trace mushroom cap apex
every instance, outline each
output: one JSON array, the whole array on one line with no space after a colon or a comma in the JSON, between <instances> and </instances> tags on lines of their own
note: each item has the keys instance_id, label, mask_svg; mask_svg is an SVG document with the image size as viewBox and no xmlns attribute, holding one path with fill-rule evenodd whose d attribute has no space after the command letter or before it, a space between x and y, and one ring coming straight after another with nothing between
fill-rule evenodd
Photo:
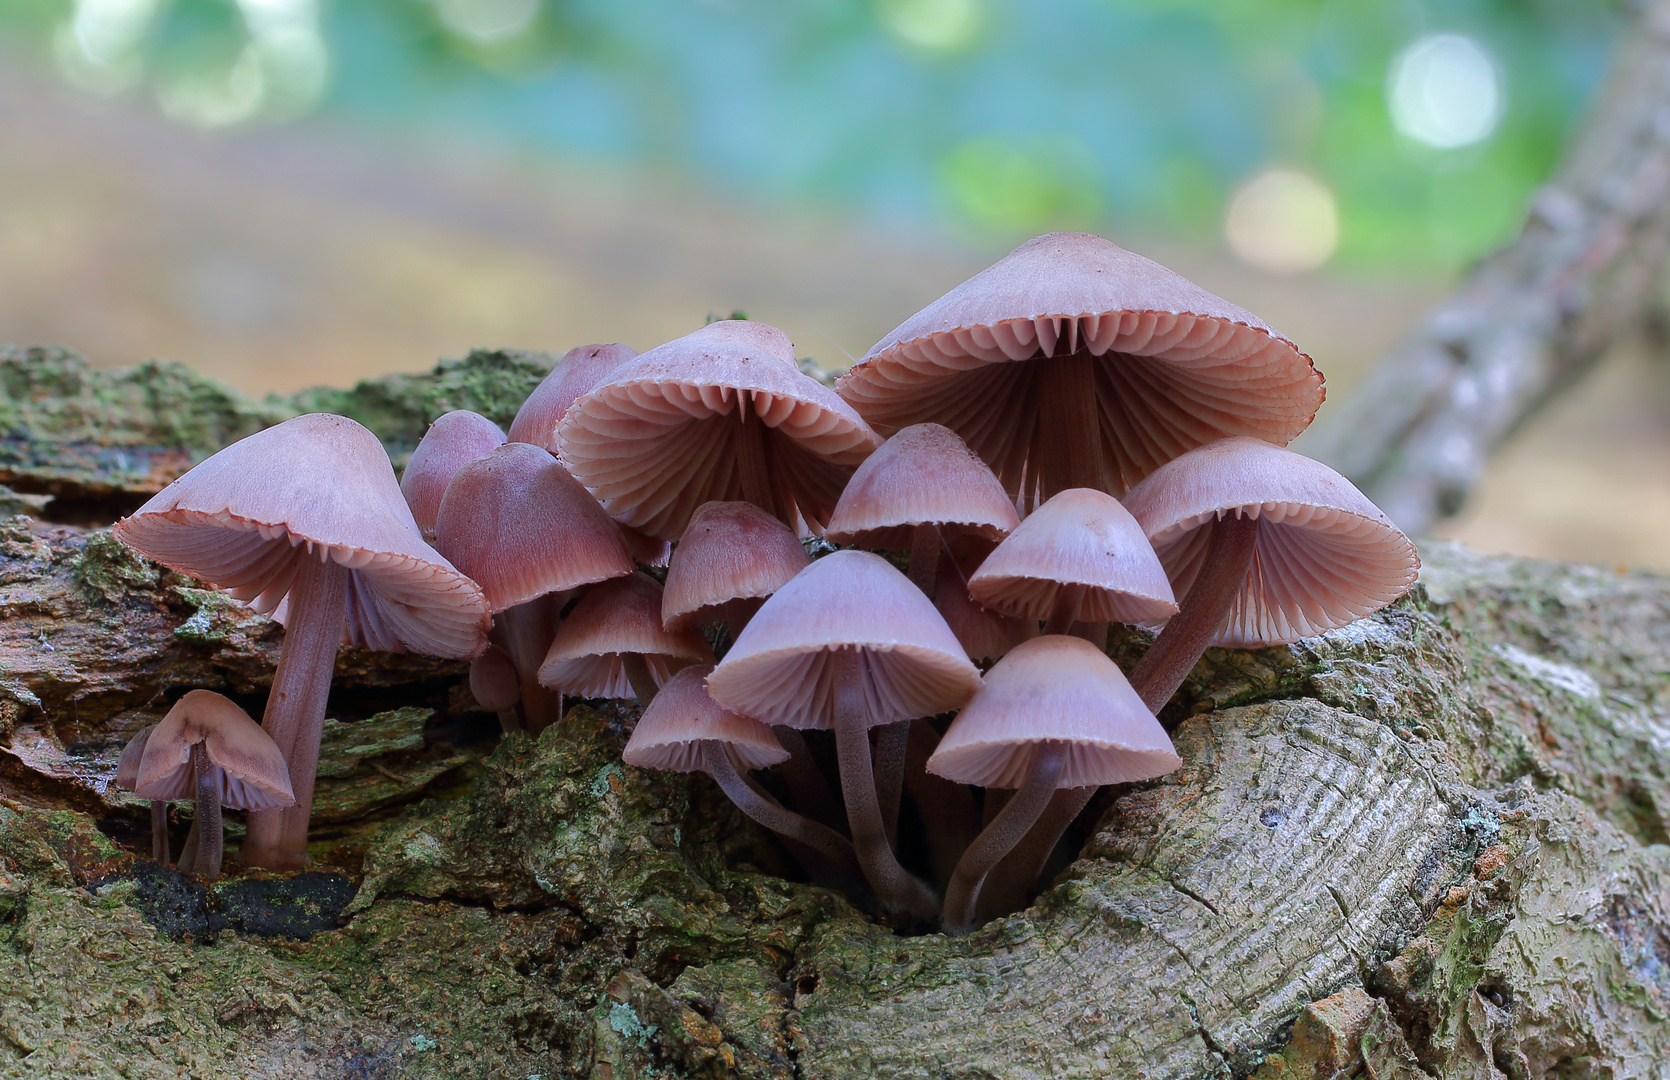
<instances>
[{"instance_id":1,"label":"mushroom cap apex","mask_svg":"<svg viewBox=\"0 0 1670 1080\"><path fill-rule=\"evenodd\" d=\"M990 468L953 430L938 424L925 422L900 429L857 468L831 515L824 534L833 542L891 549L908 548L914 526L928 524L998 540L1008 535L1020 522L1013 503Z\"/></svg>"}]
</instances>

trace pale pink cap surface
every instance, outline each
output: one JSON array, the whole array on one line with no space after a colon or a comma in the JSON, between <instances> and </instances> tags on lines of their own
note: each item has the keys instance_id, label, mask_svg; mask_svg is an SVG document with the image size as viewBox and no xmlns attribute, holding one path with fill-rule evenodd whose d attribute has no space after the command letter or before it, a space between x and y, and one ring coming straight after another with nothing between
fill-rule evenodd
<instances>
[{"instance_id":1,"label":"pale pink cap surface","mask_svg":"<svg viewBox=\"0 0 1670 1080\"><path fill-rule=\"evenodd\" d=\"M642 655L658 685L663 685L683 664L713 662L713 654L704 637L694 630L670 633L663 628L661 617L661 585L643 573L637 572L595 585L585 593L562 624L537 674L541 685L582 697L629 698L634 696L621 659L623 654Z\"/></svg>"},{"instance_id":2,"label":"pale pink cap surface","mask_svg":"<svg viewBox=\"0 0 1670 1080\"><path fill-rule=\"evenodd\" d=\"M468 410L455 410L440 417L432 423L410 457L400 479L400 489L422 534L429 540L433 540L436 516L447 485L461 465L486 454L506 442L506 434L490 419Z\"/></svg>"},{"instance_id":3,"label":"pale pink cap surface","mask_svg":"<svg viewBox=\"0 0 1670 1080\"><path fill-rule=\"evenodd\" d=\"M137 783L139 768L148 739L157 726L153 724L140 729L127 743L120 757L114 783L120 790L133 791Z\"/></svg>"},{"instance_id":4,"label":"pale pink cap surface","mask_svg":"<svg viewBox=\"0 0 1670 1080\"><path fill-rule=\"evenodd\" d=\"M1182 764L1162 726L1145 707L1116 665L1099 649L1080 638L1050 634L1018 645L985 675L981 690L960 712L927 762L927 771L957 782L992 788L1019 788L1032 763L1034 753L1046 740L1068 743L1070 755L1057 787L1068 788L1146 780L1175 770Z\"/></svg>"},{"instance_id":5,"label":"pale pink cap surface","mask_svg":"<svg viewBox=\"0 0 1670 1080\"><path fill-rule=\"evenodd\" d=\"M436 547L462 571L478 583L495 613L544 595L631 573L634 567L618 527L593 497L544 449L525 443L509 443L461 467L448 487L437 522Z\"/></svg>"},{"instance_id":6,"label":"pale pink cap surface","mask_svg":"<svg viewBox=\"0 0 1670 1080\"><path fill-rule=\"evenodd\" d=\"M924 594L886 560L870 553L847 549L815 561L764 604L708 679L709 691L722 706L766 722L801 728L833 728L835 719L834 650L855 648L861 652L870 725L874 726L943 712L961 705L978 687L979 675L952 632Z\"/></svg>"},{"instance_id":7,"label":"pale pink cap surface","mask_svg":"<svg viewBox=\"0 0 1670 1080\"><path fill-rule=\"evenodd\" d=\"M810 558L790 527L759 508L744 502L709 502L696 509L669 563L662 603L662 620L669 629L692 626L717 618L717 608L731 600L764 598L774 593L808 565Z\"/></svg>"},{"instance_id":8,"label":"pale pink cap surface","mask_svg":"<svg viewBox=\"0 0 1670 1080\"><path fill-rule=\"evenodd\" d=\"M702 502L742 500L743 492L734 434L741 426L736 410L739 393L747 393L767 432L766 453L782 499L813 529L825 522L853 470L880 442L860 416L833 392L799 370L790 341L781 330L760 322L718 321L625 363L608 381L574 403L559 426L560 457L616 520L660 539L676 540Z\"/></svg>"},{"instance_id":9,"label":"pale pink cap surface","mask_svg":"<svg viewBox=\"0 0 1670 1080\"><path fill-rule=\"evenodd\" d=\"M786 761L790 756L766 724L721 708L709 695L704 683L713 665L703 664L681 670L664 685L642 715L621 755L627 764L639 767L682 772L702 771L702 741L724 742L749 770L770 767Z\"/></svg>"},{"instance_id":10,"label":"pale pink cap surface","mask_svg":"<svg viewBox=\"0 0 1670 1080\"><path fill-rule=\"evenodd\" d=\"M1021 618L1044 619L1050 617L1062 584L1086 585L1078 619L1088 622L1146 623L1167 618L1178 610L1164 569L1135 518L1113 497L1090 488L1064 490L1043 504L992 552L969 579L970 593L983 605Z\"/></svg>"},{"instance_id":11,"label":"pale pink cap surface","mask_svg":"<svg viewBox=\"0 0 1670 1080\"><path fill-rule=\"evenodd\" d=\"M973 453L956 433L938 424L922 423L901 429L859 466L843 492L824 531L831 542L889 549L909 549L915 525L932 524L946 532L957 531L974 533L996 541L1004 537L1020 523L1014 504L986 463Z\"/></svg>"},{"instance_id":12,"label":"pale pink cap surface","mask_svg":"<svg viewBox=\"0 0 1670 1080\"><path fill-rule=\"evenodd\" d=\"M202 742L210 762L221 770L217 780L222 805L242 809L272 809L295 804L286 762L270 736L232 701L211 691L193 690L180 699L150 734L141 760L134 790L140 798L169 801L195 800L196 784L190 761L191 746Z\"/></svg>"},{"instance_id":13,"label":"pale pink cap surface","mask_svg":"<svg viewBox=\"0 0 1670 1080\"><path fill-rule=\"evenodd\" d=\"M388 457L375 435L349 418L309 413L251 435L201 462L115 526L114 533L125 544L178 571L206 581L263 613L276 611L288 591L302 558L330 559L351 570L344 642L393 652L406 648L433 656L465 658L483 649L491 616L478 586L425 543L397 484Z\"/></svg>"},{"instance_id":14,"label":"pale pink cap surface","mask_svg":"<svg viewBox=\"0 0 1670 1080\"><path fill-rule=\"evenodd\" d=\"M1210 538L1208 524L1227 514L1261 519L1254 560L1225 627L1212 644L1239 648L1283 644L1352 622L1399 598L1415 583L1420 564L1414 545L1371 501L1336 471L1303 455L1250 438L1236 438L1201 447L1163 467L1126 497L1126 504L1149 537L1179 597L1185 597L1202 568Z\"/></svg>"},{"instance_id":15,"label":"pale pink cap surface","mask_svg":"<svg viewBox=\"0 0 1670 1080\"><path fill-rule=\"evenodd\" d=\"M636 351L620 343L579 346L567 352L522 404L509 429L509 441L529 443L553 453L557 451L556 427L572 403L609 378L621 365L637 356Z\"/></svg>"},{"instance_id":16,"label":"pale pink cap surface","mask_svg":"<svg viewBox=\"0 0 1670 1080\"><path fill-rule=\"evenodd\" d=\"M1229 435L1253 435L1284 445L1307 427L1324 397L1322 379L1307 356L1256 316L1200 288L1160 265L1089 233L1053 233L1029 241L901 324L838 381L840 393L883 435L928 420L955 430L996 472L1008 491L1022 491L1028 452L1037 452L1036 410L1026 406L1031 377L1024 360L1085 350L1097 358L1097 395L1111 483L1120 494L1161 464L1190 448Z\"/></svg>"}]
</instances>

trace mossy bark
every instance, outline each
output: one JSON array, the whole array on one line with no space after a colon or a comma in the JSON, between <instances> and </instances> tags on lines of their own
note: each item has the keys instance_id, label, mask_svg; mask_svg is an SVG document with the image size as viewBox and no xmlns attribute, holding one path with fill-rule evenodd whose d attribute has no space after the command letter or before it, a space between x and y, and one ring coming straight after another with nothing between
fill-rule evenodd
<instances>
[{"instance_id":1,"label":"mossy bark","mask_svg":"<svg viewBox=\"0 0 1670 1080\"><path fill-rule=\"evenodd\" d=\"M229 912L255 894L285 894L325 930L266 938L260 921L172 923L147 862L143 809L110 793L118 743L182 690L206 685L259 702L278 642L271 624L125 554L106 534L14 518L0 541L0 1076L649 1077L1404 1077L1653 1077L1670 1056L1670 722L1670 580L1426 547L1422 584L1405 600L1359 624L1278 650L1209 653L1164 715L1185 765L1160 781L1113 790L1082 853L1033 908L962 938L897 936L830 891L788 880L793 864L771 836L735 812L707 778L637 771L618 760L632 711L578 707L536 739L512 734L488 753L469 733L497 727L467 699L462 668L414 658L343 653L327 784L345 784L342 814L319 832L317 853L349 871L341 914L300 880L235 874L196 898ZM455 757L461 761L424 785L391 781ZM1123 663L1139 656L1148 639L1131 633L1110 646ZM399 790L355 803L351 793L381 783Z\"/></svg>"}]
</instances>

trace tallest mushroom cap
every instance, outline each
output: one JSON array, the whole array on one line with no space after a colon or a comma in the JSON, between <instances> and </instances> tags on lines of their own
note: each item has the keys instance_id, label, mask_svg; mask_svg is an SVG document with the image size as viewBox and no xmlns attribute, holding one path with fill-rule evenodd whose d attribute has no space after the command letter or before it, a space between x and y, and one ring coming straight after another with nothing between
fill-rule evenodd
<instances>
[{"instance_id":1,"label":"tallest mushroom cap","mask_svg":"<svg viewBox=\"0 0 1670 1080\"><path fill-rule=\"evenodd\" d=\"M1163 463L1195 446L1226 436L1251 435L1283 446L1308 426L1323 398L1323 380L1307 356L1263 321L1158 264L1093 234L1057 233L1032 239L917 313L877 344L838 384L840 393L879 431L887 435L911 424L930 420L954 429L995 469L1009 491L1019 491L1035 426L1028 414L1025 361L1085 351L1100 359L1096 389L1102 432L1118 496Z\"/></svg>"}]
</instances>

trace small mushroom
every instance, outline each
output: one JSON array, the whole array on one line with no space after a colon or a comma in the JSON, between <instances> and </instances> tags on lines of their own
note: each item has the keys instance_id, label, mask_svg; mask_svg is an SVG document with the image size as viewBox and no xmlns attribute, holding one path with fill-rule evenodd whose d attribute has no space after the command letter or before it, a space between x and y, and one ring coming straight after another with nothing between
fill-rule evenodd
<instances>
[{"instance_id":1,"label":"small mushroom","mask_svg":"<svg viewBox=\"0 0 1670 1080\"><path fill-rule=\"evenodd\" d=\"M503 733L521 730L523 725L515 710L522 697L520 675L508 653L496 644L489 644L485 652L471 662L468 679L471 694L484 709L498 715Z\"/></svg>"},{"instance_id":2,"label":"small mushroom","mask_svg":"<svg viewBox=\"0 0 1670 1080\"><path fill-rule=\"evenodd\" d=\"M294 799L287 767L277 745L243 710L223 695L196 689L182 697L150 734L139 765L134 791L142 798L164 801L194 799L197 840L194 870L211 879L219 876L223 854L221 809L269 810L291 806Z\"/></svg>"},{"instance_id":3,"label":"small mushroom","mask_svg":"<svg viewBox=\"0 0 1670 1080\"><path fill-rule=\"evenodd\" d=\"M691 629L722 618L733 643L762 603L809 564L809 557L789 526L749 502L715 502L704 503L692 516L669 562L662 602L663 623L669 631Z\"/></svg>"},{"instance_id":4,"label":"small mushroom","mask_svg":"<svg viewBox=\"0 0 1670 1080\"><path fill-rule=\"evenodd\" d=\"M137 783L140 763L150 736L157 726L153 724L143 728L128 741L119 760L115 781L117 788L134 792ZM166 800L154 799L150 801L151 811L153 858L160 864L169 865L170 857Z\"/></svg>"},{"instance_id":5,"label":"small mushroom","mask_svg":"<svg viewBox=\"0 0 1670 1080\"><path fill-rule=\"evenodd\" d=\"M943 921L948 932L964 933L973 928L977 900L987 874L1028 834L1058 790L1150 779L1176 769L1181 764L1170 741L1150 711L1144 707L1114 663L1096 647L1077 638L1049 634L1017 646L985 675L980 692L960 711L927 764L928 771L954 781L1016 792L960 859L946 892ZM1060 834L1035 838L1049 852Z\"/></svg>"},{"instance_id":6,"label":"small mushroom","mask_svg":"<svg viewBox=\"0 0 1670 1080\"><path fill-rule=\"evenodd\" d=\"M452 477L461 466L492 451L506 442L506 434L488 418L467 410L454 410L443 415L432 423L412 453L401 476L400 489L426 542L434 544L436 520L445 490Z\"/></svg>"},{"instance_id":7,"label":"small mushroom","mask_svg":"<svg viewBox=\"0 0 1670 1080\"><path fill-rule=\"evenodd\" d=\"M537 672L542 685L585 697L618 698L634 697L645 708L655 699L657 689L685 665L714 661L712 651L699 632L692 630L668 633L661 622L662 586L640 571L601 583L587 590L565 619Z\"/></svg>"}]
</instances>

